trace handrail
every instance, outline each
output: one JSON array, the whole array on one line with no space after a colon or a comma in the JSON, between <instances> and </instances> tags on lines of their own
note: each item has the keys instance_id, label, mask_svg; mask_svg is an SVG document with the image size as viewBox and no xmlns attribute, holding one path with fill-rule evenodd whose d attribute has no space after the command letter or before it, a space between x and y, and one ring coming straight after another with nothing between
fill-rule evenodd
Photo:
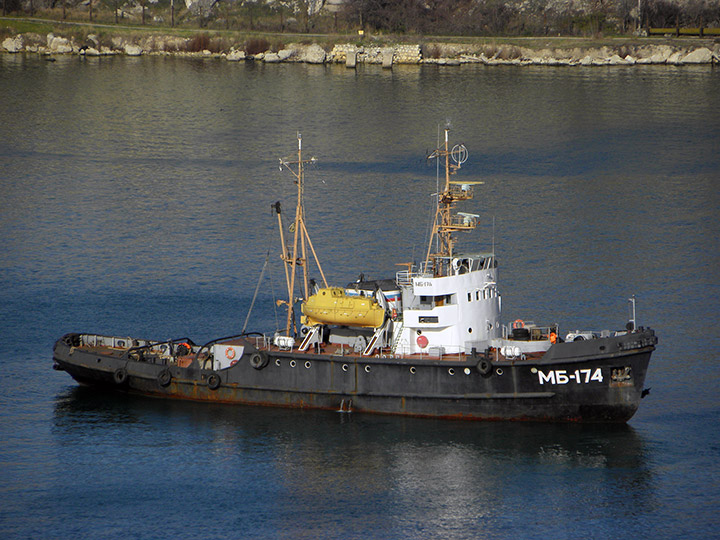
<instances>
[{"instance_id":1,"label":"handrail","mask_svg":"<svg viewBox=\"0 0 720 540\"><path fill-rule=\"evenodd\" d=\"M412 285L412 278L428 278L433 277L433 273L431 271L421 270L417 271L413 270L402 270L397 272L396 273L396 282L400 285Z\"/></svg>"},{"instance_id":2,"label":"handrail","mask_svg":"<svg viewBox=\"0 0 720 540\"><path fill-rule=\"evenodd\" d=\"M548 339L551 333L553 333L557 336L559 336L559 324L555 323L553 324L540 326L528 321L524 321L522 328L528 329L529 337L529 341L540 341ZM502 336L503 339L513 339L513 330L512 323L502 326L503 331Z\"/></svg>"},{"instance_id":3,"label":"handrail","mask_svg":"<svg viewBox=\"0 0 720 540\"><path fill-rule=\"evenodd\" d=\"M451 183L450 185L449 192L452 197L459 200L462 199L472 199L474 195L474 190L469 184L459 183Z\"/></svg>"},{"instance_id":4,"label":"handrail","mask_svg":"<svg viewBox=\"0 0 720 540\"><path fill-rule=\"evenodd\" d=\"M132 347L128 349L128 354L144 349L149 349L156 346L165 344L169 344L171 345L177 342L182 342L190 344L192 347L196 344L188 337L184 337L182 338L172 339L163 341L149 342L143 345Z\"/></svg>"}]
</instances>

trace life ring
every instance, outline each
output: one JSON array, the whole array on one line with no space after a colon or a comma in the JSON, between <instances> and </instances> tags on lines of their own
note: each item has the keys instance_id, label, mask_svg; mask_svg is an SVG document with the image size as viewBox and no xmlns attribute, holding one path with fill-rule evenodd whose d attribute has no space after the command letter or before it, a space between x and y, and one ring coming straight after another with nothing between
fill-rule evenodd
<instances>
[{"instance_id":1,"label":"life ring","mask_svg":"<svg viewBox=\"0 0 720 540\"><path fill-rule=\"evenodd\" d=\"M516 319L512 324L512 327L513 329L518 328L524 328L524 321L520 319Z\"/></svg>"},{"instance_id":2,"label":"life ring","mask_svg":"<svg viewBox=\"0 0 720 540\"><path fill-rule=\"evenodd\" d=\"M481 358L478 362L476 367L478 371L481 375L485 376L491 373L493 368L492 362L487 358Z\"/></svg>"},{"instance_id":3,"label":"life ring","mask_svg":"<svg viewBox=\"0 0 720 540\"><path fill-rule=\"evenodd\" d=\"M208 376L207 381L208 388L212 390L216 390L220 386L221 382L220 376L216 373L213 373Z\"/></svg>"},{"instance_id":4,"label":"life ring","mask_svg":"<svg viewBox=\"0 0 720 540\"><path fill-rule=\"evenodd\" d=\"M553 344L555 344L557 340L557 334L554 332L550 332L549 337L550 342Z\"/></svg>"},{"instance_id":5,"label":"life ring","mask_svg":"<svg viewBox=\"0 0 720 540\"><path fill-rule=\"evenodd\" d=\"M230 360L234 359L236 355L236 350L232 347L227 347L225 351L225 357Z\"/></svg>"},{"instance_id":6,"label":"life ring","mask_svg":"<svg viewBox=\"0 0 720 540\"><path fill-rule=\"evenodd\" d=\"M158 384L162 387L167 387L170 383L172 379L172 375L169 369L166 368L159 372L157 378Z\"/></svg>"},{"instance_id":7,"label":"life ring","mask_svg":"<svg viewBox=\"0 0 720 540\"><path fill-rule=\"evenodd\" d=\"M250 356L249 361L252 367L258 370L262 369L267 365L268 361L267 356L257 352Z\"/></svg>"},{"instance_id":8,"label":"life ring","mask_svg":"<svg viewBox=\"0 0 720 540\"><path fill-rule=\"evenodd\" d=\"M114 381L116 384L121 385L127 382L128 376L127 370L124 368L119 368L114 372L113 377Z\"/></svg>"},{"instance_id":9,"label":"life ring","mask_svg":"<svg viewBox=\"0 0 720 540\"><path fill-rule=\"evenodd\" d=\"M189 355L192 349L189 343L185 342L183 342L178 344L176 350L176 354L179 356L184 356Z\"/></svg>"},{"instance_id":10,"label":"life ring","mask_svg":"<svg viewBox=\"0 0 720 540\"><path fill-rule=\"evenodd\" d=\"M393 321L396 321L398 317L397 309L393 308L391 311L391 317Z\"/></svg>"}]
</instances>

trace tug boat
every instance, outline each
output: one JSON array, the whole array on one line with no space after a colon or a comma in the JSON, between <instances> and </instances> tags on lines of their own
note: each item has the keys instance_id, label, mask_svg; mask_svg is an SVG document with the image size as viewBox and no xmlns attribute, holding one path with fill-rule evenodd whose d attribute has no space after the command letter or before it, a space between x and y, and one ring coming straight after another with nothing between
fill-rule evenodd
<instances>
[{"instance_id":1,"label":"tug boat","mask_svg":"<svg viewBox=\"0 0 720 540\"><path fill-rule=\"evenodd\" d=\"M280 202L272 205L278 220L288 299L277 302L286 308L286 327L270 333L244 332L198 344L187 338L159 340L69 332L54 344L54 368L66 372L80 383L144 395L222 403L324 409L350 413L376 413L474 420L513 420L581 422L627 422L649 390L643 390L648 363L658 341L653 330L636 325L634 296L630 301L631 313L624 329L616 331L572 331L563 339L557 324L543 325L521 320L503 324L498 279L498 263L494 253L458 251L456 234L476 228L479 215L454 211L458 203L472 199L476 183L452 180L469 155L464 145L450 147L447 129L443 143L428 157L444 163L444 184L439 180L434 224L425 259L419 264L406 264L392 279L365 280L363 276L341 288L328 285L306 227L303 200L305 166L316 159L303 160L300 134L296 161L281 159L279 164L296 178L297 198L294 220L288 228L293 240L287 245ZM308 275L313 259L323 281L321 288Z\"/></svg>"}]
</instances>

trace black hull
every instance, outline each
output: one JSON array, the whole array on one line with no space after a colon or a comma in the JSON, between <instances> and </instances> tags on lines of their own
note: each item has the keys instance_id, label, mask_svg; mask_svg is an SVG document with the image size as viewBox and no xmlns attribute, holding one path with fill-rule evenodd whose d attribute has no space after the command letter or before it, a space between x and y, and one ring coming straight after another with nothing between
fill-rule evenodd
<instances>
[{"instance_id":1,"label":"black hull","mask_svg":"<svg viewBox=\"0 0 720 540\"><path fill-rule=\"evenodd\" d=\"M533 361L494 361L490 369L481 369L476 359L464 356L462 361L350 356L333 356L292 351L262 351L263 364L252 366L251 355L259 352L252 347L234 366L217 372L199 367L196 362L188 368L129 359L127 354L71 346L65 338L56 342L54 354L56 368L66 371L79 382L144 395L220 403L325 409L348 412L360 412L474 420L508 420L586 422L627 422L636 411L642 396L646 372L656 339L651 329L622 336L554 345L541 359Z\"/></svg>"}]
</instances>

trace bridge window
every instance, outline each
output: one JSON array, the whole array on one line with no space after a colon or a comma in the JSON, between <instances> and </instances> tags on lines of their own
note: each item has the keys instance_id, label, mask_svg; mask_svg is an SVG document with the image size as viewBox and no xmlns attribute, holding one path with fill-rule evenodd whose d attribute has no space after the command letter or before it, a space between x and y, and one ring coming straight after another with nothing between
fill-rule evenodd
<instances>
[{"instance_id":1,"label":"bridge window","mask_svg":"<svg viewBox=\"0 0 720 540\"><path fill-rule=\"evenodd\" d=\"M429 309L436 307L448 305L453 305L457 303L456 294L446 294L448 295L428 296L420 296L420 305L422 308Z\"/></svg>"}]
</instances>

